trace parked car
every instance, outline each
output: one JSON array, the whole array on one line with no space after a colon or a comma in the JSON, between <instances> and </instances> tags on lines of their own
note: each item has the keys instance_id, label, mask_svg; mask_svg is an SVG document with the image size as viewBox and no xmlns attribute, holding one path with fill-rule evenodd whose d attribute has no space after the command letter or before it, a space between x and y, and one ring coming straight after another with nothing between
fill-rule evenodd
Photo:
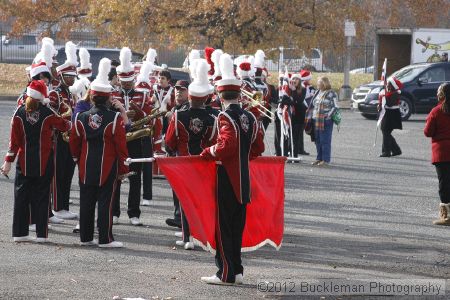
<instances>
[{"instance_id":1,"label":"parked car","mask_svg":"<svg viewBox=\"0 0 450 300\"><path fill-rule=\"evenodd\" d=\"M364 68L359 68L351 70L350 69L350 74L358 74L373 73L374 71L374 66L372 66L374 65L370 66L366 68L362 67Z\"/></svg>"},{"instance_id":2,"label":"parked car","mask_svg":"<svg viewBox=\"0 0 450 300\"><path fill-rule=\"evenodd\" d=\"M18 37L9 37L5 35L1 35L0 54L0 62L5 63L19 63L30 64L36 55L40 50L40 45L38 41L38 37L35 35L25 35Z\"/></svg>"},{"instance_id":3,"label":"parked car","mask_svg":"<svg viewBox=\"0 0 450 300\"><path fill-rule=\"evenodd\" d=\"M439 63L424 63L409 65L393 73L391 76L394 76L404 84L400 96L400 109L402 120L408 120L412 113L429 113L433 107L437 104L437 90L440 84L446 82L450 82L450 62L443 62ZM354 90L352 96L353 108L358 109L365 118L372 119L377 118L377 111L378 97L380 92L384 87L382 81L377 81L360 86Z\"/></svg>"}]
</instances>

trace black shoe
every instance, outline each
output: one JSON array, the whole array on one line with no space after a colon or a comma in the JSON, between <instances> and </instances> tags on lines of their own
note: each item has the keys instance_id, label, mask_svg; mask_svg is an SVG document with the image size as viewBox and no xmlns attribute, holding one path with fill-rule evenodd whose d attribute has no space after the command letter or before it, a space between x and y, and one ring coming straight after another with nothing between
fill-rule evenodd
<instances>
[{"instance_id":1,"label":"black shoe","mask_svg":"<svg viewBox=\"0 0 450 300\"><path fill-rule=\"evenodd\" d=\"M402 152L400 151L398 152L392 152L392 156L398 156L402 154Z\"/></svg>"},{"instance_id":2,"label":"black shoe","mask_svg":"<svg viewBox=\"0 0 450 300\"><path fill-rule=\"evenodd\" d=\"M168 218L167 220L166 218L166 223L168 226L182 228L181 223L182 222L176 222L175 219Z\"/></svg>"},{"instance_id":3,"label":"black shoe","mask_svg":"<svg viewBox=\"0 0 450 300\"><path fill-rule=\"evenodd\" d=\"M380 157L388 157L392 156L388 153L383 153L378 156Z\"/></svg>"},{"instance_id":4,"label":"black shoe","mask_svg":"<svg viewBox=\"0 0 450 300\"><path fill-rule=\"evenodd\" d=\"M305 151L303 151L298 154L303 155L307 156L311 154Z\"/></svg>"}]
</instances>

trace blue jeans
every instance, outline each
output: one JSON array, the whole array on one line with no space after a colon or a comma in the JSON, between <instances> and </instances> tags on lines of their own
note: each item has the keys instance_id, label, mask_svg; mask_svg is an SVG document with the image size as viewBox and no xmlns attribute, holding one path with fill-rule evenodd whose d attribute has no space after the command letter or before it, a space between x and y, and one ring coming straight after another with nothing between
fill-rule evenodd
<instances>
[{"instance_id":1,"label":"blue jeans","mask_svg":"<svg viewBox=\"0 0 450 300\"><path fill-rule=\"evenodd\" d=\"M324 119L324 130L319 130L315 127L315 141L317 152L317 156L316 160L320 161L324 161L330 164L331 156L331 145L333 126L333 121L330 119Z\"/></svg>"}]
</instances>

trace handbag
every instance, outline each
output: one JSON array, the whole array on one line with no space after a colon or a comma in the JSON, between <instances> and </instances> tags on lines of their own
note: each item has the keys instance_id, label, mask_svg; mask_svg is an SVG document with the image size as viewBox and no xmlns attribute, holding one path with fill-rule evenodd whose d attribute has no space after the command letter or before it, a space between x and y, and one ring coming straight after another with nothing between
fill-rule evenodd
<instances>
[{"instance_id":1,"label":"handbag","mask_svg":"<svg viewBox=\"0 0 450 300\"><path fill-rule=\"evenodd\" d=\"M338 126L340 125L342 118L341 113L339 108L336 108L336 109L331 118L334 124L336 124Z\"/></svg>"}]
</instances>

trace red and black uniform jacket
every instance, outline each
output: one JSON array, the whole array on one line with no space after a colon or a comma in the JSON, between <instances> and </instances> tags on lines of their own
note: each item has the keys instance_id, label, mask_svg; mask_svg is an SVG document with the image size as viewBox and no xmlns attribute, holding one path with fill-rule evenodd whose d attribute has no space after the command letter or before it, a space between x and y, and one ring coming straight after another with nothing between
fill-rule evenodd
<instances>
[{"instance_id":1,"label":"red and black uniform jacket","mask_svg":"<svg viewBox=\"0 0 450 300\"><path fill-rule=\"evenodd\" d=\"M206 149L202 152L202 156L212 157L216 160L220 160L225 169L233 187L234 192L239 203L245 204L250 202L250 189L249 166L249 161L261 155L264 151L263 130L259 127L255 116L249 112L242 109L239 104L231 104L225 111L219 114L218 121L218 135L216 144Z\"/></svg>"},{"instance_id":2,"label":"red and black uniform jacket","mask_svg":"<svg viewBox=\"0 0 450 300\"><path fill-rule=\"evenodd\" d=\"M203 108L189 108L187 109L174 110L175 111L170 121L165 137L166 149L170 153L179 156L199 155L205 148L214 144L216 139L216 123L215 117L209 114L208 111Z\"/></svg>"},{"instance_id":3,"label":"red and black uniform jacket","mask_svg":"<svg viewBox=\"0 0 450 300\"><path fill-rule=\"evenodd\" d=\"M123 164L128 156L128 152L126 144L125 129L120 113L109 110L103 104L92 108L88 111L77 114L75 118L75 122L71 132L70 145L71 152L74 159L78 164L80 183L91 185L102 186L107 180L112 171L121 175L128 173L128 167Z\"/></svg>"},{"instance_id":4,"label":"red and black uniform jacket","mask_svg":"<svg viewBox=\"0 0 450 300\"><path fill-rule=\"evenodd\" d=\"M58 86L58 87L53 90L49 92L50 105L56 110L57 110L59 114L62 114L68 111L68 107L62 103L64 103L68 105L73 110L76 104L72 95L68 88L65 87L61 85ZM68 116L67 119L70 120L72 116Z\"/></svg>"},{"instance_id":5,"label":"red and black uniform jacket","mask_svg":"<svg viewBox=\"0 0 450 300\"><path fill-rule=\"evenodd\" d=\"M56 115L47 107L40 104L38 109L32 113L27 113L24 105L19 107L16 111L12 119L12 124L9 148L4 161L14 162L16 156L19 155L19 164L24 176L31 176L36 177L44 175L48 160L52 151L52 138L54 130L62 131L66 131L70 130L71 122L61 118Z\"/></svg>"}]
</instances>

